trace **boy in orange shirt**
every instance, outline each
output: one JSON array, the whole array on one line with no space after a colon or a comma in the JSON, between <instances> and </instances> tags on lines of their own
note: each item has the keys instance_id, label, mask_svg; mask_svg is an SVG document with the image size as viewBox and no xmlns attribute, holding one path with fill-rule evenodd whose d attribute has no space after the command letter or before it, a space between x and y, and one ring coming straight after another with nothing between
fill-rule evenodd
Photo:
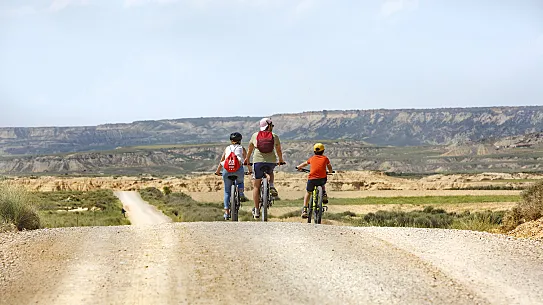
<instances>
[{"instance_id":1,"label":"boy in orange shirt","mask_svg":"<svg viewBox=\"0 0 543 305\"><path fill-rule=\"evenodd\" d=\"M307 218L308 216L307 210L308 206L309 198L311 194L316 186L322 186L323 190L323 203L327 203L328 201L327 195L325 191L325 185L327 181L327 168L329 172L333 172L332 167L329 160L324 154L324 144L318 143L314 145L314 155L306 161L296 167L299 170L311 164L311 166L306 189L307 191L304 197L304 205L302 213L302 218Z\"/></svg>"}]
</instances>

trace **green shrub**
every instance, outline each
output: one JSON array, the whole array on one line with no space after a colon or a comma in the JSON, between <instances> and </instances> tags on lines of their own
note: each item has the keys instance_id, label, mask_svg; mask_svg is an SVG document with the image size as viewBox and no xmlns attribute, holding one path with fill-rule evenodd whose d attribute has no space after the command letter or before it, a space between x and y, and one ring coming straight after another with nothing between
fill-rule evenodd
<instances>
[{"instance_id":1,"label":"green shrub","mask_svg":"<svg viewBox=\"0 0 543 305\"><path fill-rule=\"evenodd\" d=\"M40 228L40 218L32 202L32 197L27 191L22 188L4 183L0 183L0 221L6 223L10 223L16 226L18 230L28 229L31 230Z\"/></svg>"},{"instance_id":2,"label":"green shrub","mask_svg":"<svg viewBox=\"0 0 543 305\"><path fill-rule=\"evenodd\" d=\"M378 211L375 213L366 214L361 220L360 225L378 226L397 227L410 227L433 228L447 228L453 223L453 216L448 214L440 209L433 210L431 207L427 207L424 211L412 211L408 212L398 211Z\"/></svg>"},{"instance_id":3,"label":"green shrub","mask_svg":"<svg viewBox=\"0 0 543 305\"><path fill-rule=\"evenodd\" d=\"M177 193L170 193L166 196L157 188L150 187L140 190L140 194L142 199L154 205L166 215L176 222L216 221L223 220L223 211L222 204L216 204L200 203L195 201L188 195L181 192ZM238 217L242 218L250 214L250 213L241 210Z\"/></svg>"},{"instance_id":4,"label":"green shrub","mask_svg":"<svg viewBox=\"0 0 543 305\"><path fill-rule=\"evenodd\" d=\"M506 231L509 231L515 228L519 225L525 222L539 219L539 218L543 217L543 181L541 181L533 184L521 193L521 199L517 205L510 211L504 217L502 229Z\"/></svg>"},{"instance_id":5,"label":"green shrub","mask_svg":"<svg viewBox=\"0 0 543 305\"><path fill-rule=\"evenodd\" d=\"M456 229L468 230L483 231L491 231L498 228L502 223L504 217L505 211L496 211L498 212L488 211L471 213L467 210L466 212L459 214L451 226L451 228Z\"/></svg>"},{"instance_id":6,"label":"green shrub","mask_svg":"<svg viewBox=\"0 0 543 305\"><path fill-rule=\"evenodd\" d=\"M171 188L168 186L164 186L163 189L164 194L167 196L171 194L172 192Z\"/></svg>"},{"instance_id":7,"label":"green shrub","mask_svg":"<svg viewBox=\"0 0 543 305\"><path fill-rule=\"evenodd\" d=\"M158 199L162 199L164 196L164 194L158 189L154 187L148 187L139 191L141 196L146 198L149 199L153 199L157 200Z\"/></svg>"}]
</instances>

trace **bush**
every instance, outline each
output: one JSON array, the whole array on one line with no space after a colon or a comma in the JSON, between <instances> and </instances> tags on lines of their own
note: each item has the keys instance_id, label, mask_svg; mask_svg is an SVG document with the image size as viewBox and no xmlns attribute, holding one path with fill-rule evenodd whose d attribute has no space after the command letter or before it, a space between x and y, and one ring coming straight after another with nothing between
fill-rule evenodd
<instances>
[{"instance_id":1,"label":"bush","mask_svg":"<svg viewBox=\"0 0 543 305\"><path fill-rule=\"evenodd\" d=\"M508 231L512 230L524 222L536 220L543 217L543 180L532 185L522 192L520 202L510 211L504 217L502 229Z\"/></svg>"},{"instance_id":2,"label":"bush","mask_svg":"<svg viewBox=\"0 0 543 305\"><path fill-rule=\"evenodd\" d=\"M168 186L164 186L163 189L164 194L167 196L171 194L172 192L171 188Z\"/></svg>"},{"instance_id":3,"label":"bush","mask_svg":"<svg viewBox=\"0 0 543 305\"><path fill-rule=\"evenodd\" d=\"M432 228L447 228L453 223L453 216L440 209L435 210L431 207L426 207L424 211L413 211L409 212L397 211L378 211L374 213L365 214L361 221L360 225L362 225L396 227L409 227Z\"/></svg>"},{"instance_id":4,"label":"bush","mask_svg":"<svg viewBox=\"0 0 543 305\"><path fill-rule=\"evenodd\" d=\"M30 194L20 187L9 185L5 183L0 183L0 222L2 222L15 225L18 230L29 229L36 229L40 228L40 218L35 208L31 202L32 200Z\"/></svg>"},{"instance_id":5,"label":"bush","mask_svg":"<svg viewBox=\"0 0 543 305\"><path fill-rule=\"evenodd\" d=\"M172 193L165 195L157 188L150 187L140 190L140 194L143 199L156 207L173 220L177 222L213 221L223 220L223 212L222 205L201 203L195 201L188 195L180 192L178 193ZM250 214L244 211L240 211L240 218Z\"/></svg>"}]
</instances>

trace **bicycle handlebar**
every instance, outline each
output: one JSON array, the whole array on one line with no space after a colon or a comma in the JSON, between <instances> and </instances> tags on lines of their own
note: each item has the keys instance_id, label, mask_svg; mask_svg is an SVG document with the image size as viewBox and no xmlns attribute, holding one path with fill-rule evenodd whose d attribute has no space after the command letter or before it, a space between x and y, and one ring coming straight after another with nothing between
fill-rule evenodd
<instances>
[{"instance_id":1,"label":"bicycle handlebar","mask_svg":"<svg viewBox=\"0 0 543 305\"><path fill-rule=\"evenodd\" d=\"M294 167L298 170L298 171L303 172L309 173L310 171L310 170L303 168ZM328 175L333 174L336 172L334 171L330 172L327 172Z\"/></svg>"},{"instance_id":2,"label":"bicycle handlebar","mask_svg":"<svg viewBox=\"0 0 543 305\"><path fill-rule=\"evenodd\" d=\"M280 166L281 165L286 165L286 162L279 162L281 163L277 163L275 164ZM249 163L248 164L244 164L244 165L248 165L251 166L255 164L253 163Z\"/></svg>"}]
</instances>

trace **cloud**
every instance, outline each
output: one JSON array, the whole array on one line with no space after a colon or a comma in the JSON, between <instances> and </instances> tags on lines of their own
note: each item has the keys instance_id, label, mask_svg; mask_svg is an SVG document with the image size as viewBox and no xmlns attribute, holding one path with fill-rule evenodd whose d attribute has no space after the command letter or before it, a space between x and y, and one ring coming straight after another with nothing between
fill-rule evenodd
<instances>
[{"instance_id":1,"label":"cloud","mask_svg":"<svg viewBox=\"0 0 543 305\"><path fill-rule=\"evenodd\" d=\"M32 6L26 5L27 6L23 6L11 9L6 10L2 12L0 12L1 15L4 15L10 17L21 17L36 14L37 12L36 8Z\"/></svg>"},{"instance_id":2,"label":"cloud","mask_svg":"<svg viewBox=\"0 0 543 305\"><path fill-rule=\"evenodd\" d=\"M418 0L385 0L381 6L380 14L381 16L386 18L405 10L413 10L417 8L418 8L419 2Z\"/></svg>"},{"instance_id":3,"label":"cloud","mask_svg":"<svg viewBox=\"0 0 543 305\"><path fill-rule=\"evenodd\" d=\"M307 11L314 7L314 0L302 0L296 5L295 9L295 13L298 14L302 14Z\"/></svg>"},{"instance_id":4,"label":"cloud","mask_svg":"<svg viewBox=\"0 0 543 305\"><path fill-rule=\"evenodd\" d=\"M141 6L149 3L166 4L174 3L180 1L178 0L124 0L124 6L126 7L130 7Z\"/></svg>"},{"instance_id":5,"label":"cloud","mask_svg":"<svg viewBox=\"0 0 543 305\"><path fill-rule=\"evenodd\" d=\"M49 7L49 11L53 12L57 12L62 10L70 6L75 5L87 5L89 0L53 0L52 4Z\"/></svg>"},{"instance_id":6,"label":"cloud","mask_svg":"<svg viewBox=\"0 0 543 305\"><path fill-rule=\"evenodd\" d=\"M541 51L543 52L543 34L541 34L540 36L539 34L539 38L538 36L535 41L536 44L536 48Z\"/></svg>"}]
</instances>

